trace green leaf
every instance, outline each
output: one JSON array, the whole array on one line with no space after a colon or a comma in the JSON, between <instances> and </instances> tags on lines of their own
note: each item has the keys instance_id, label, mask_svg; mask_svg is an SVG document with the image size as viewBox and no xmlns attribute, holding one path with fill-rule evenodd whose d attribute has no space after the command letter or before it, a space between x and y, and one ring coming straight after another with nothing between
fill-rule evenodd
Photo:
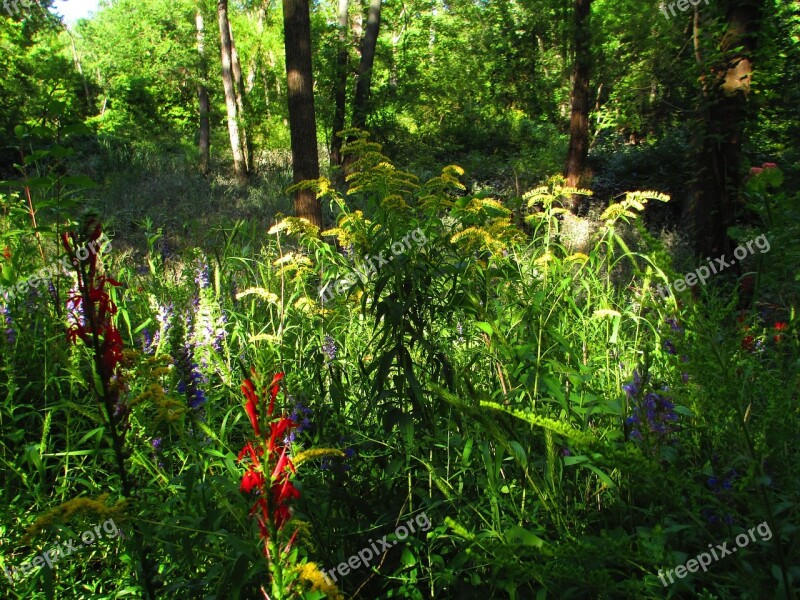
<instances>
[{"instance_id":1,"label":"green leaf","mask_svg":"<svg viewBox=\"0 0 800 600\"><path fill-rule=\"evenodd\" d=\"M543 539L528 530L518 526L512 526L506 531L505 536L508 543L520 542L524 545L538 548L542 548L546 543Z\"/></svg>"},{"instance_id":2,"label":"green leaf","mask_svg":"<svg viewBox=\"0 0 800 600\"><path fill-rule=\"evenodd\" d=\"M492 326L488 323L483 321L478 321L474 323L476 327L491 337L494 333Z\"/></svg>"},{"instance_id":3,"label":"green leaf","mask_svg":"<svg viewBox=\"0 0 800 600\"><path fill-rule=\"evenodd\" d=\"M401 558L401 562L406 566L414 566L417 562L417 558L413 552L407 547L405 547L402 554Z\"/></svg>"},{"instance_id":4,"label":"green leaf","mask_svg":"<svg viewBox=\"0 0 800 600\"><path fill-rule=\"evenodd\" d=\"M92 188L97 187L97 184L90 178L86 176L79 176L70 176L63 178L62 182L66 186L74 186L88 188Z\"/></svg>"}]
</instances>

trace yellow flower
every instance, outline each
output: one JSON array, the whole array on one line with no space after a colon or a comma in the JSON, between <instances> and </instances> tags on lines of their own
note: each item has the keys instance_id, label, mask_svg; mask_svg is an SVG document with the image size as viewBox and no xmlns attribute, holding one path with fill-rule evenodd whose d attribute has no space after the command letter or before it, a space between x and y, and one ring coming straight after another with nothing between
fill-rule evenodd
<instances>
[{"instance_id":1,"label":"yellow flower","mask_svg":"<svg viewBox=\"0 0 800 600\"><path fill-rule=\"evenodd\" d=\"M324 593L326 598L333 600L344 600L343 596L339 591L336 585L328 582L323 574L314 562L309 562L302 565L297 566L298 577L301 582L310 586L312 591L318 591Z\"/></svg>"},{"instance_id":2,"label":"yellow flower","mask_svg":"<svg viewBox=\"0 0 800 600\"><path fill-rule=\"evenodd\" d=\"M107 493L100 496L96 499L86 497L80 497L69 500L39 516L27 529L21 543L28 544L34 536L53 524L63 524L69 522L76 514L87 513L98 515L102 518L110 517L120 519L127 500L120 500L114 505L110 507L105 504L110 495Z\"/></svg>"}]
</instances>

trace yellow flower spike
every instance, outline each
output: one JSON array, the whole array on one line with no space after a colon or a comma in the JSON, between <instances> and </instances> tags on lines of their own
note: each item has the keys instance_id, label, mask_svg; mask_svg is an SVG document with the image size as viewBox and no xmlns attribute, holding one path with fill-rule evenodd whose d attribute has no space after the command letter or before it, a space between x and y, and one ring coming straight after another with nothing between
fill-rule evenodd
<instances>
[{"instance_id":1,"label":"yellow flower spike","mask_svg":"<svg viewBox=\"0 0 800 600\"><path fill-rule=\"evenodd\" d=\"M344 459L346 454L338 449L328 448L317 448L303 451L292 457L292 461L297 469L300 465L307 461L319 458L323 458L332 457Z\"/></svg>"},{"instance_id":2,"label":"yellow flower spike","mask_svg":"<svg viewBox=\"0 0 800 600\"><path fill-rule=\"evenodd\" d=\"M236 299L238 300L249 295L256 295L270 303L277 304L279 299L277 295L263 288L257 287L252 287L236 294Z\"/></svg>"},{"instance_id":3,"label":"yellow flower spike","mask_svg":"<svg viewBox=\"0 0 800 600\"><path fill-rule=\"evenodd\" d=\"M589 258L586 254L578 252L569 256L564 260L568 262L576 261L580 261L585 262L589 260Z\"/></svg>"},{"instance_id":4,"label":"yellow flower spike","mask_svg":"<svg viewBox=\"0 0 800 600\"><path fill-rule=\"evenodd\" d=\"M314 562L309 562L295 567L300 581L305 584L310 586L312 591L317 591L325 594L325 597L331 600L345 600L336 585L328 582L322 572Z\"/></svg>"},{"instance_id":5,"label":"yellow flower spike","mask_svg":"<svg viewBox=\"0 0 800 600\"><path fill-rule=\"evenodd\" d=\"M73 498L39 516L27 529L21 541L25 545L29 544L33 537L44 530L49 526L55 524L64 524L70 521L75 515L86 513L98 515L102 518L110 517L119 519L124 516L123 511L127 501L121 499L114 505L110 507L105 504L110 495L106 493L95 499L84 497Z\"/></svg>"}]
</instances>

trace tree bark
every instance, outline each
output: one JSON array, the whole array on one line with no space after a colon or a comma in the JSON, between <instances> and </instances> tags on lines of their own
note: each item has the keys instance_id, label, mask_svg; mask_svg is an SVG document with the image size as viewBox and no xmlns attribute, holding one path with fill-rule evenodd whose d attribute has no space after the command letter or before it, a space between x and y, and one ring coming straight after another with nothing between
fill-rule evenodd
<instances>
[{"instance_id":1,"label":"tree bark","mask_svg":"<svg viewBox=\"0 0 800 600\"><path fill-rule=\"evenodd\" d=\"M240 184L246 184L248 179L248 173L244 157L237 116L237 106L232 64L232 45L230 35L230 29L227 6L227 0L217 0L217 6L221 45L222 76L226 103L228 127L236 177Z\"/></svg>"},{"instance_id":2,"label":"tree bark","mask_svg":"<svg viewBox=\"0 0 800 600\"><path fill-rule=\"evenodd\" d=\"M337 72L335 90L335 109L332 128L332 138L330 156L330 164L335 167L340 166L342 162L341 150L343 141L339 134L345 128L346 110L346 93L348 73L349 54L347 44L347 36L349 20L349 0L339 0L339 48L337 62Z\"/></svg>"},{"instance_id":3,"label":"tree bark","mask_svg":"<svg viewBox=\"0 0 800 600\"><path fill-rule=\"evenodd\" d=\"M286 56L288 106L293 168L293 179L295 183L319 178L319 168L313 86L311 41L309 0L283 0L285 48ZM314 190L295 190L295 215L308 220L318 227L322 227L321 205Z\"/></svg>"},{"instance_id":4,"label":"tree bark","mask_svg":"<svg viewBox=\"0 0 800 600\"><path fill-rule=\"evenodd\" d=\"M231 44L231 62L234 81L234 87L236 94L237 116L241 139L242 151L246 169L249 174L253 171L253 159L252 142L247 133L247 114L245 89L240 60L236 47L232 28L229 22L229 32Z\"/></svg>"},{"instance_id":5,"label":"tree bark","mask_svg":"<svg viewBox=\"0 0 800 600\"><path fill-rule=\"evenodd\" d=\"M748 95L752 78L754 54L764 6L764 0L729 0L726 18L727 26L720 43L721 57L704 77L703 104L705 125L699 162L698 187L690 209L693 219L696 251L705 256L719 256L731 253L732 245L726 230L735 223L740 208L741 152L743 134L748 114Z\"/></svg>"},{"instance_id":6,"label":"tree bark","mask_svg":"<svg viewBox=\"0 0 800 600\"><path fill-rule=\"evenodd\" d=\"M575 57L572 78L572 86L570 98L571 113L570 118L570 138L565 170L566 186L577 188L581 185L581 177L586 167L589 144L589 90L590 68L590 25L589 21L592 0L574 0L574 43ZM581 202L580 196L573 196L570 208L574 214L579 211Z\"/></svg>"},{"instance_id":7,"label":"tree bark","mask_svg":"<svg viewBox=\"0 0 800 600\"><path fill-rule=\"evenodd\" d=\"M367 25L361 47L361 55L358 72L358 77L354 100L352 126L358 128L364 129L368 114L371 89L371 82L378 37L380 28L382 0L371 0L370 2Z\"/></svg>"},{"instance_id":8,"label":"tree bark","mask_svg":"<svg viewBox=\"0 0 800 600\"><path fill-rule=\"evenodd\" d=\"M209 171L210 157L210 135L209 112L209 97L207 88L205 84L208 75L204 41L204 19L199 9L196 15L197 43L198 47L200 76L200 81L197 86L199 109L199 140L198 144L199 154L199 167L200 171L203 175L207 175Z\"/></svg>"}]
</instances>

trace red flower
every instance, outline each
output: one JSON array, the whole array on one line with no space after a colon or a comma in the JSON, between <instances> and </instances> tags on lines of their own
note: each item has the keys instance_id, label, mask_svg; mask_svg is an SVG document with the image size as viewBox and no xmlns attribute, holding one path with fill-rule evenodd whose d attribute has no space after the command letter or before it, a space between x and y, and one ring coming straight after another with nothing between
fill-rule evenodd
<instances>
[{"instance_id":1,"label":"red flower","mask_svg":"<svg viewBox=\"0 0 800 600\"><path fill-rule=\"evenodd\" d=\"M748 335L744 337L741 343L741 347L746 350L751 351L753 348L754 340L753 336Z\"/></svg>"},{"instance_id":2,"label":"red flower","mask_svg":"<svg viewBox=\"0 0 800 600\"><path fill-rule=\"evenodd\" d=\"M276 484L272 486L273 502L277 505L282 505L289 500L300 498L300 493L287 477L283 484Z\"/></svg>"},{"instance_id":3,"label":"red flower","mask_svg":"<svg viewBox=\"0 0 800 600\"><path fill-rule=\"evenodd\" d=\"M271 453L275 451L278 446L277 440L282 438L284 434L289 432L293 428L297 427L297 423L286 417L284 417L276 422L274 420L270 425L271 433L268 446L268 451Z\"/></svg>"},{"instance_id":4,"label":"red flower","mask_svg":"<svg viewBox=\"0 0 800 600\"><path fill-rule=\"evenodd\" d=\"M788 328L788 324L781 322L776 322L774 325L774 331L783 331ZM783 338L783 336L779 334L773 336L774 343L779 343Z\"/></svg>"},{"instance_id":5,"label":"red flower","mask_svg":"<svg viewBox=\"0 0 800 600\"><path fill-rule=\"evenodd\" d=\"M274 402L279 390L279 383L284 377L284 373L279 371L274 377L270 386L270 402L268 411L268 415L272 416L274 409Z\"/></svg>"},{"instance_id":6,"label":"red flower","mask_svg":"<svg viewBox=\"0 0 800 600\"><path fill-rule=\"evenodd\" d=\"M67 300L68 328L66 334L69 342L75 345L80 338L94 353L95 370L102 383L102 390L97 390L106 405L109 420L113 423L119 416L118 391L120 385L112 385L112 380L120 381L120 375L117 368L123 357L123 343L122 338L112 319L117 312L117 308L106 289L106 285L121 286L119 282L105 275L98 275L98 253L88 250L100 241L101 227L99 222L86 239L79 239L77 232L62 232L61 240L77 276L76 289Z\"/></svg>"},{"instance_id":7,"label":"red flower","mask_svg":"<svg viewBox=\"0 0 800 600\"><path fill-rule=\"evenodd\" d=\"M750 172L750 174L751 176L760 174L764 169L759 167L751 167Z\"/></svg>"},{"instance_id":8,"label":"red flower","mask_svg":"<svg viewBox=\"0 0 800 600\"><path fill-rule=\"evenodd\" d=\"M258 450L254 449L251 442L247 442L247 444L243 447L238 456L238 460L241 462L243 458L247 455L249 455L251 460L256 467L260 467L260 463L258 459L259 456L263 456L263 448L259 447Z\"/></svg>"},{"instance_id":9,"label":"red flower","mask_svg":"<svg viewBox=\"0 0 800 600\"><path fill-rule=\"evenodd\" d=\"M283 441L285 437L298 424L286 416L272 419L277 395L280 389L280 381L285 377L282 372L275 375L269 387L270 399L266 414L271 419L269 423L270 435L266 440L262 438L258 420L260 399L251 379L245 379L241 387L246 400L245 408L259 442L255 448L251 441L245 445L239 454L239 461L243 462L249 457L249 465L241 480L240 489L243 493L259 492L259 497L251 508L249 514L258 520L261 538L266 540L274 529L281 529L291 517L291 511L287 503L300 497L300 492L290 481L296 470L289 456L289 449ZM256 374L252 371L254 379Z\"/></svg>"},{"instance_id":10,"label":"red flower","mask_svg":"<svg viewBox=\"0 0 800 600\"><path fill-rule=\"evenodd\" d=\"M3 253L3 255L6 260L10 260L12 255L11 250L9 246L5 246Z\"/></svg>"},{"instance_id":11,"label":"red flower","mask_svg":"<svg viewBox=\"0 0 800 600\"><path fill-rule=\"evenodd\" d=\"M769 162L762 164L763 169L766 169L777 168L777 164L775 163Z\"/></svg>"},{"instance_id":12,"label":"red flower","mask_svg":"<svg viewBox=\"0 0 800 600\"><path fill-rule=\"evenodd\" d=\"M250 493L255 488L262 488L264 485L264 478L263 474L255 470L251 467L248 471L245 472L240 485L240 490L245 493Z\"/></svg>"},{"instance_id":13,"label":"red flower","mask_svg":"<svg viewBox=\"0 0 800 600\"><path fill-rule=\"evenodd\" d=\"M261 433L258 421L258 402L259 400L253 384L249 379L245 379L241 387L241 389L246 399L245 409L249 417L256 436L260 437Z\"/></svg>"}]
</instances>

